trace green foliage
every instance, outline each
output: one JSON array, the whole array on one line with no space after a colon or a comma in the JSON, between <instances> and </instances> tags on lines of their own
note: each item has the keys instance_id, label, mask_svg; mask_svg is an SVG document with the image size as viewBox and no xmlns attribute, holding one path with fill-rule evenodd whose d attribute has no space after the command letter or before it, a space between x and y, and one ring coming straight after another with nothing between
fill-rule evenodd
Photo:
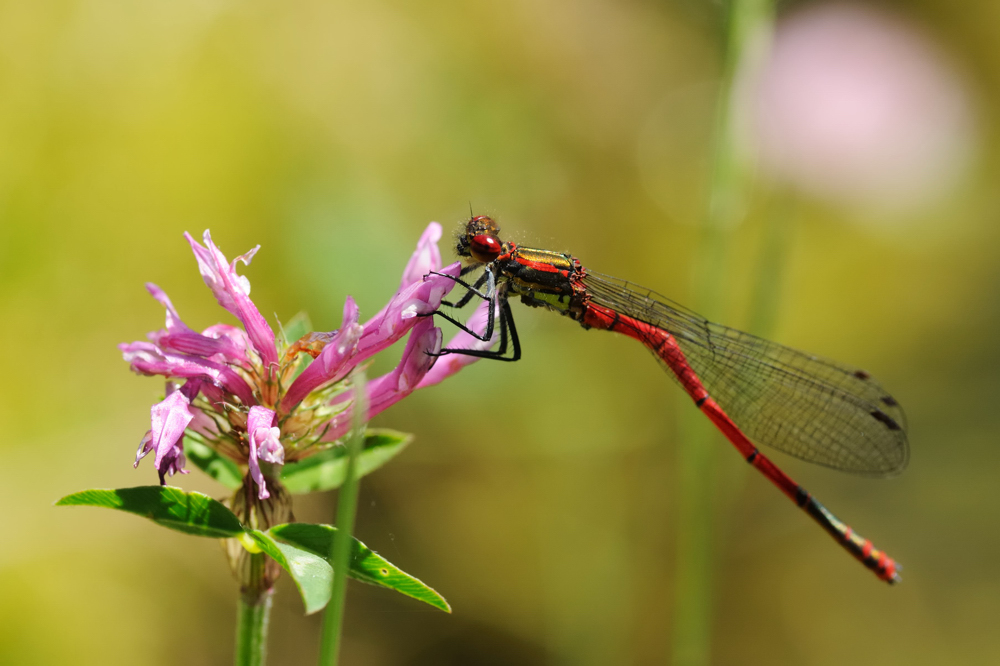
<instances>
[{"instance_id":1,"label":"green foliage","mask_svg":"<svg viewBox=\"0 0 1000 666\"><path fill-rule=\"evenodd\" d=\"M313 330L310 318L306 312L300 312L295 315L287 322L281 325L282 331L285 341L285 343L289 345L297 341L302 337Z\"/></svg>"},{"instance_id":2,"label":"green foliage","mask_svg":"<svg viewBox=\"0 0 1000 666\"><path fill-rule=\"evenodd\" d=\"M162 526L192 535L216 538L236 537L244 531L244 527L236 516L226 507L216 500L201 493L183 491L177 488L162 486L144 486L124 489L92 489L79 492L64 497L57 502L56 506L95 506L121 510L145 517Z\"/></svg>"},{"instance_id":3,"label":"green foliage","mask_svg":"<svg viewBox=\"0 0 1000 666\"><path fill-rule=\"evenodd\" d=\"M301 594L307 615L323 608L330 599L332 570L329 560L330 546L336 530L333 526L296 523L279 525L266 532L246 528L228 508L218 501L201 493L162 486L144 486L124 489L90 489L69 495L56 502L56 506L92 506L108 508L140 515L162 526L191 535L215 538L238 538L246 544L247 536L262 551L281 565L292 577ZM356 539L352 539L350 564L347 575L357 580L389 588L448 612L451 608L441 595L414 577L397 568Z\"/></svg>"},{"instance_id":4,"label":"green foliage","mask_svg":"<svg viewBox=\"0 0 1000 666\"><path fill-rule=\"evenodd\" d=\"M291 576L299 591L304 603L306 614L312 614L324 608L330 599L331 585L333 575L332 568L324 559L292 545L276 541L267 533L252 529L248 534L264 553L279 563Z\"/></svg>"},{"instance_id":5,"label":"green foliage","mask_svg":"<svg viewBox=\"0 0 1000 666\"><path fill-rule=\"evenodd\" d=\"M451 612L451 607L441 595L418 579L400 570L356 539L352 539L352 548L348 575L354 579L391 589L447 612ZM268 532L277 539L325 559L330 557L332 540L337 531L334 527L327 525L296 523L273 526Z\"/></svg>"},{"instance_id":6,"label":"green foliage","mask_svg":"<svg viewBox=\"0 0 1000 666\"><path fill-rule=\"evenodd\" d=\"M290 345L296 342L307 334L313 331L312 323L307 313L300 312L295 315L286 323L281 326L281 331L286 345ZM298 377L311 363L314 359L308 354L300 354L297 366L292 376L292 380Z\"/></svg>"},{"instance_id":7,"label":"green foliage","mask_svg":"<svg viewBox=\"0 0 1000 666\"><path fill-rule=\"evenodd\" d=\"M336 446L313 455L300 462L286 464L282 467L281 476L282 483L290 492L298 494L338 488L344 482L347 460L347 452L344 446ZM387 429L370 429L366 431L364 445L358 457L357 477L361 477L380 467L404 449L412 440L412 435Z\"/></svg>"}]
</instances>

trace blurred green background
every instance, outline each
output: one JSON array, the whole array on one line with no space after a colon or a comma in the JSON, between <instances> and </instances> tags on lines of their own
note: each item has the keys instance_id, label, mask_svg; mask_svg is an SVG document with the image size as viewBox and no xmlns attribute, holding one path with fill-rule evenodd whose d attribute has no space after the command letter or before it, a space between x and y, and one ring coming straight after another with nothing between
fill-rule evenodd
<instances>
[{"instance_id":1,"label":"blurred green background","mask_svg":"<svg viewBox=\"0 0 1000 666\"><path fill-rule=\"evenodd\" d=\"M236 589L218 544L169 532L133 517L89 509L55 509L51 502L77 489L155 484L150 460L133 471L131 461L163 382L132 375L114 346L162 326L163 310L141 287L148 280L165 289L193 329L230 320L204 286L182 233L208 229L229 257L262 244L248 275L257 305L272 321L306 310L319 330L336 328L346 293L370 316L384 304L427 221L440 220L450 235L469 212L496 214L512 240L572 252L596 270L632 279L694 306L708 178L714 91L723 67L722 7L710 2L279 3L196 0L131 3L57 0L0 3L0 338L7 368L0 396L0 664L217 664L231 661ZM727 231L723 299L703 314L736 327L750 327L761 274L776 269L771 339L865 367L881 380L908 410L912 453L907 473L890 481L850 477L775 454L775 460L843 518L904 564L904 584L890 589L864 570L715 437L708 444L716 449L711 662L721 664L834 664L862 658L887 664L1000 663L999 410L1000 259L997 103L1000 99L999 5L993 0L921 0L878 5L932 41L963 83L975 121L973 156L953 187L933 204L899 213L814 197L754 178L745 221ZM479 362L440 386L418 392L374 422L418 436L403 456L362 482L359 538L445 595L455 609L450 617L383 589L350 587L343 664L660 664L671 656L675 581L677 442L691 403L638 344L515 305L525 356L518 364ZM293 587L282 579L271 626L271 664L314 664L320 619L304 617ZM302 498L295 508L301 520L330 521L334 495ZM224 490L196 471L174 483L220 496ZM775 255L763 240L778 214L786 241ZM803 3L781 3L779 16L800 10ZM392 368L391 352L370 374Z\"/></svg>"}]
</instances>

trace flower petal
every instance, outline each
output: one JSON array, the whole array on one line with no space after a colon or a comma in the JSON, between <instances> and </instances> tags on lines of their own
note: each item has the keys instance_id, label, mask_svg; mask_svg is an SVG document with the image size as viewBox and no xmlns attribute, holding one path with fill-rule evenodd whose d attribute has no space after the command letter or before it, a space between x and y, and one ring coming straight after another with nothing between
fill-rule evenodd
<instances>
[{"instance_id":1,"label":"flower petal","mask_svg":"<svg viewBox=\"0 0 1000 666\"><path fill-rule=\"evenodd\" d=\"M430 271L438 271L441 267L441 258L439 249L437 244L442 235L442 229L440 224L436 222L431 222L420 237L416 248L403 273L400 288L402 289L420 280Z\"/></svg>"},{"instance_id":2,"label":"flower petal","mask_svg":"<svg viewBox=\"0 0 1000 666\"><path fill-rule=\"evenodd\" d=\"M435 326L431 318L426 318L414 326L399 364L395 372L395 382L380 389L382 393L371 391L370 404L378 412L413 392L426 374L435 364L437 360L436 354L440 351L443 337L441 329ZM390 403L383 406L383 396L397 396Z\"/></svg>"},{"instance_id":3,"label":"flower petal","mask_svg":"<svg viewBox=\"0 0 1000 666\"><path fill-rule=\"evenodd\" d=\"M220 436L218 425L205 411L196 407L192 406L189 408L193 415L193 420L188 424L188 429L199 434L209 440L214 440Z\"/></svg>"},{"instance_id":4,"label":"flower petal","mask_svg":"<svg viewBox=\"0 0 1000 666\"><path fill-rule=\"evenodd\" d=\"M249 436L249 468L251 476L258 486L258 498L262 500L269 497L265 480L259 465L259 448L263 446L270 451L270 439L273 437L283 459L283 450L277 439L277 433L272 432L280 429L272 427L277 412L260 406L255 406L250 409L247 419L247 432Z\"/></svg>"},{"instance_id":5,"label":"flower petal","mask_svg":"<svg viewBox=\"0 0 1000 666\"><path fill-rule=\"evenodd\" d=\"M353 298L348 296L345 301L342 325L316 358L292 383L281 402L281 410L287 414L312 391L326 384L342 379L358 362L355 357L356 348L363 331L362 327L358 324L359 311Z\"/></svg>"},{"instance_id":6,"label":"flower petal","mask_svg":"<svg viewBox=\"0 0 1000 666\"><path fill-rule=\"evenodd\" d=\"M250 284L247 278L236 273L236 262L241 261L247 266L259 247L255 248L234 260L230 265L226 258L211 240L210 234L207 229L203 234L204 247L196 242L187 232L184 236L189 242L195 255L203 279L212 291L220 305L232 313L242 322L253 347L260 356L265 368L278 364L278 358L274 333L249 297L250 291Z\"/></svg>"},{"instance_id":7,"label":"flower petal","mask_svg":"<svg viewBox=\"0 0 1000 666\"><path fill-rule=\"evenodd\" d=\"M180 444L171 448L164 457L158 470L161 485L165 485L166 476L172 476L177 473L186 474L190 472L183 467L186 463L186 457L183 451L183 446Z\"/></svg>"},{"instance_id":8,"label":"flower petal","mask_svg":"<svg viewBox=\"0 0 1000 666\"><path fill-rule=\"evenodd\" d=\"M204 379L236 396L246 405L256 404L252 391L240 375L228 367L200 357L167 352L150 343L144 342L118 345L125 360L130 363L132 370L140 374L193 379Z\"/></svg>"},{"instance_id":9,"label":"flower petal","mask_svg":"<svg viewBox=\"0 0 1000 666\"><path fill-rule=\"evenodd\" d=\"M479 357L459 354L448 354L440 358L432 369L423 378L417 388L424 388L434 385L455 374L464 367L479 360ZM486 341L481 340L461 330L446 345L446 349L468 349L482 351L488 350L495 344L499 337L499 326L497 325L490 340ZM467 327L480 334L485 332L490 304L484 301L477 308L467 321ZM494 321L499 322L500 311L496 309Z\"/></svg>"},{"instance_id":10,"label":"flower petal","mask_svg":"<svg viewBox=\"0 0 1000 666\"><path fill-rule=\"evenodd\" d=\"M159 302L163 305L166 311L166 316L165 329L167 333L181 333L194 332L183 322L166 293L155 284L150 282L145 285L148 292Z\"/></svg>"},{"instance_id":11,"label":"flower petal","mask_svg":"<svg viewBox=\"0 0 1000 666\"><path fill-rule=\"evenodd\" d=\"M357 362L376 354L401 338L422 318L418 315L428 314L437 310L442 300L456 284L452 278L437 275L426 275L423 279L399 290L381 312L364 324L364 332L358 344ZM457 277L461 268L460 263L456 262L439 271L447 275Z\"/></svg>"},{"instance_id":12,"label":"flower petal","mask_svg":"<svg viewBox=\"0 0 1000 666\"><path fill-rule=\"evenodd\" d=\"M209 327L201 332L204 337L215 339L225 344L226 351L220 356L211 359L219 362L239 365L246 368L250 368L248 350L252 349L252 345L244 330L234 326L219 323Z\"/></svg>"},{"instance_id":13,"label":"flower petal","mask_svg":"<svg viewBox=\"0 0 1000 666\"><path fill-rule=\"evenodd\" d=\"M258 429L256 436L258 459L274 464L284 464L284 449L280 442L280 428L276 427L272 427L266 432L262 429Z\"/></svg>"},{"instance_id":14,"label":"flower petal","mask_svg":"<svg viewBox=\"0 0 1000 666\"><path fill-rule=\"evenodd\" d=\"M375 379L368 383L367 388L369 406L368 411L369 419L400 401L415 390L438 358L434 355L441 349L442 331L434 325L431 318L423 318L413 328L399 364L393 371ZM353 409L349 408L339 413L331 420L322 440L333 441L340 438L350 430L351 426ZM351 394L346 392L333 403L349 399Z\"/></svg>"},{"instance_id":15,"label":"flower petal","mask_svg":"<svg viewBox=\"0 0 1000 666\"><path fill-rule=\"evenodd\" d=\"M211 357L219 354L227 362L238 363L240 359L236 355L236 351L228 340L211 338L195 333L182 333L158 336L153 340L158 346L167 351L202 357Z\"/></svg>"},{"instance_id":16,"label":"flower petal","mask_svg":"<svg viewBox=\"0 0 1000 666\"><path fill-rule=\"evenodd\" d=\"M152 442L152 430L147 430L140 442L136 455L133 467L137 468L141 460L147 455L155 449Z\"/></svg>"},{"instance_id":17,"label":"flower petal","mask_svg":"<svg viewBox=\"0 0 1000 666\"><path fill-rule=\"evenodd\" d=\"M183 469L185 461L181 442L184 431L193 418L193 414L189 410L190 401L183 391L174 390L162 401L151 408L151 429L143 439L135 463L136 467L141 458L151 451L155 451L154 463L159 474L161 485L165 483L165 476L179 472L186 473Z\"/></svg>"},{"instance_id":18,"label":"flower petal","mask_svg":"<svg viewBox=\"0 0 1000 666\"><path fill-rule=\"evenodd\" d=\"M147 337L162 350L205 357L218 356L217 361L247 366L245 345L241 346L228 337L196 333L183 322L166 293L153 283L147 283L146 288L155 299L163 305L166 310L165 328L150 333Z\"/></svg>"}]
</instances>

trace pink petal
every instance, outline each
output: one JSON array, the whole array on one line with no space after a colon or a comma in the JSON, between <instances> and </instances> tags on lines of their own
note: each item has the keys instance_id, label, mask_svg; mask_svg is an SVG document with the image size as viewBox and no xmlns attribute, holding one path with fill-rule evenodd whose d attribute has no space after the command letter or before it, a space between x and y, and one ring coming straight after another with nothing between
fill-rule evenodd
<instances>
[{"instance_id":1,"label":"pink petal","mask_svg":"<svg viewBox=\"0 0 1000 666\"><path fill-rule=\"evenodd\" d=\"M223 404L227 401L228 395L224 390L212 383L208 382L203 382L200 388L200 392L215 409L220 412L224 411Z\"/></svg>"},{"instance_id":2,"label":"pink petal","mask_svg":"<svg viewBox=\"0 0 1000 666\"><path fill-rule=\"evenodd\" d=\"M163 350L207 358L218 355L223 363L239 363L242 359L238 357L235 349L228 340L213 339L196 333L187 333L159 336L153 340Z\"/></svg>"},{"instance_id":3,"label":"pink petal","mask_svg":"<svg viewBox=\"0 0 1000 666\"><path fill-rule=\"evenodd\" d=\"M159 473L162 485L165 475L172 475L177 472L187 473L183 470L184 456L181 442L184 431L193 418L189 408L190 401L183 391L178 390L172 392L162 401L151 408L151 429L143 439L135 463L136 467L141 458L151 451L155 451L154 463Z\"/></svg>"},{"instance_id":4,"label":"pink petal","mask_svg":"<svg viewBox=\"0 0 1000 666\"><path fill-rule=\"evenodd\" d=\"M436 364L423 378L418 387L423 388L434 385L455 374L464 367L479 360L479 357L457 354L448 354L439 358ZM482 341L466 332L460 330L444 348L450 349L467 349L483 351L491 348L499 338L499 321L500 313L498 309L494 316L495 327L493 335L489 341ZM488 316L489 302L482 302L465 324L480 335L485 332Z\"/></svg>"},{"instance_id":5,"label":"pink petal","mask_svg":"<svg viewBox=\"0 0 1000 666\"><path fill-rule=\"evenodd\" d=\"M169 298L162 289L153 283L146 283L146 288L153 297L164 306L166 313L166 319L165 326L166 332L170 334L179 333L193 333L193 331L183 322Z\"/></svg>"},{"instance_id":6,"label":"pink petal","mask_svg":"<svg viewBox=\"0 0 1000 666\"><path fill-rule=\"evenodd\" d=\"M261 428L256 431L257 453L260 460L274 464L284 464L284 449L280 442L280 428L276 427L272 427L266 430Z\"/></svg>"},{"instance_id":7,"label":"pink petal","mask_svg":"<svg viewBox=\"0 0 1000 666\"><path fill-rule=\"evenodd\" d=\"M210 439L218 438L220 434L217 423L202 410L193 406L189 408L192 413L193 417L192 421L188 424L188 429Z\"/></svg>"},{"instance_id":8,"label":"pink petal","mask_svg":"<svg viewBox=\"0 0 1000 666\"><path fill-rule=\"evenodd\" d=\"M403 273L400 288L402 289L420 280L430 271L438 271L441 267L441 258L439 249L437 244L442 235L442 229L440 224L436 222L431 222L420 237L416 248Z\"/></svg>"},{"instance_id":9,"label":"pink petal","mask_svg":"<svg viewBox=\"0 0 1000 666\"><path fill-rule=\"evenodd\" d=\"M359 313L356 303L349 295L345 302L342 326L321 351L319 355L292 383L281 402L282 413L288 413L310 393L321 386L342 379L359 362L355 355L358 342L363 332L362 328L358 323Z\"/></svg>"},{"instance_id":10,"label":"pink petal","mask_svg":"<svg viewBox=\"0 0 1000 666\"><path fill-rule=\"evenodd\" d=\"M255 406L250 409L247 420L247 431L249 435L249 468L251 476L258 486L258 497L262 500L269 497L264 477L260 469L258 447L267 443L272 436L273 425L276 413L272 410L259 406Z\"/></svg>"},{"instance_id":11,"label":"pink petal","mask_svg":"<svg viewBox=\"0 0 1000 666\"><path fill-rule=\"evenodd\" d=\"M431 318L424 318L414 326L399 364L393 371L369 382L366 388L368 396L368 419L387 409L413 392L427 373L434 365L437 357L433 356L441 349L442 331L433 325ZM351 428L353 410L349 408L335 416L330 422L327 430L323 437L323 441L333 441L345 435ZM350 399L350 393L345 393L341 400Z\"/></svg>"},{"instance_id":12,"label":"pink petal","mask_svg":"<svg viewBox=\"0 0 1000 666\"><path fill-rule=\"evenodd\" d=\"M225 342L229 349L223 356L211 359L220 362L237 364L249 368L247 351L253 347L244 330L234 326L219 323L209 327L202 331L203 336Z\"/></svg>"},{"instance_id":13,"label":"pink petal","mask_svg":"<svg viewBox=\"0 0 1000 666\"><path fill-rule=\"evenodd\" d=\"M364 332L358 344L358 362L375 354L391 345L402 337L421 319L420 315L436 311L440 306L441 301L455 285L454 279L437 275L427 275L423 279L408 286L401 288L380 313L364 324ZM439 271L457 278L461 268L460 263L456 262Z\"/></svg>"},{"instance_id":14,"label":"pink petal","mask_svg":"<svg viewBox=\"0 0 1000 666\"><path fill-rule=\"evenodd\" d=\"M274 333L249 297L250 291L250 284L246 277L236 274L236 262L241 261L247 266L259 247L255 248L234 260L230 265L226 258L211 240L210 234L207 229L203 234L204 247L199 244L186 232L185 237L189 242L196 257L201 275L221 305L233 314L242 322L253 347L260 356L266 368L278 364L278 358Z\"/></svg>"},{"instance_id":15,"label":"pink petal","mask_svg":"<svg viewBox=\"0 0 1000 666\"><path fill-rule=\"evenodd\" d=\"M141 460L147 455L154 450L152 430L147 430L140 442L136 455L133 467L137 468Z\"/></svg>"},{"instance_id":16,"label":"pink petal","mask_svg":"<svg viewBox=\"0 0 1000 666\"><path fill-rule=\"evenodd\" d=\"M153 344L145 342L133 342L135 343L118 345L125 360L130 363L132 370L140 374L193 379L204 379L236 396L246 405L256 404L252 391L240 375L228 367L203 358L163 351Z\"/></svg>"},{"instance_id":17,"label":"pink petal","mask_svg":"<svg viewBox=\"0 0 1000 666\"><path fill-rule=\"evenodd\" d=\"M436 354L440 351L443 337L441 329L435 326L432 318L427 318L414 326L400 362L395 372L396 380L393 385L385 388L385 394L394 396L391 402L382 407L382 396L373 391L370 397L370 405L378 412L413 392L426 374L432 369L438 358Z\"/></svg>"},{"instance_id":18,"label":"pink petal","mask_svg":"<svg viewBox=\"0 0 1000 666\"><path fill-rule=\"evenodd\" d=\"M166 320L164 329L150 333L147 338L162 349L169 351L207 357L219 354L223 362L244 363L244 354L227 339L218 339L196 333L183 322L169 298L164 291L152 283L147 283L146 288L155 299L163 305L166 311Z\"/></svg>"}]
</instances>

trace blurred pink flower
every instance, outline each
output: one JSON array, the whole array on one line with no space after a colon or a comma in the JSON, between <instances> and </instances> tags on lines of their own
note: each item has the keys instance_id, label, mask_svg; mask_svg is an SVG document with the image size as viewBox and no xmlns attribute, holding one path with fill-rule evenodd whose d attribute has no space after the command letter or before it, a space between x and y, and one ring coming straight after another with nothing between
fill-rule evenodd
<instances>
[{"instance_id":1,"label":"blurred pink flower","mask_svg":"<svg viewBox=\"0 0 1000 666\"><path fill-rule=\"evenodd\" d=\"M151 428L142 439L135 463L153 451L160 480L184 470L183 436L186 432L247 468L262 500L269 496L266 474L260 463L275 465L296 461L328 446L349 431L352 393L344 390L343 382L358 364L413 331L397 369L369 382L369 416L382 411L414 391L434 365L441 346L441 332L425 314L434 312L454 285L461 266L457 262L442 269L437 243L441 236L440 224L430 223L404 271L399 291L375 317L361 325L357 305L347 296L341 328L333 332L309 333L298 341L280 341L250 298L250 281L236 272L237 260L249 264L258 247L229 263L205 231L203 246L185 234L195 254L201 274L220 304L243 322L243 330L221 323L197 333L185 324L165 293L150 283L146 288L166 309L165 327L148 335L149 340L119 345L126 361L137 374L167 376L167 397L151 409Z\"/></svg>"},{"instance_id":2,"label":"blurred pink flower","mask_svg":"<svg viewBox=\"0 0 1000 666\"><path fill-rule=\"evenodd\" d=\"M971 112L963 86L944 58L922 34L890 14L856 4L834 3L808 7L779 23L768 62L747 86L749 111L762 167L776 179L784 180L812 194L897 211L913 210L946 193L967 163L971 147Z\"/></svg>"}]
</instances>

